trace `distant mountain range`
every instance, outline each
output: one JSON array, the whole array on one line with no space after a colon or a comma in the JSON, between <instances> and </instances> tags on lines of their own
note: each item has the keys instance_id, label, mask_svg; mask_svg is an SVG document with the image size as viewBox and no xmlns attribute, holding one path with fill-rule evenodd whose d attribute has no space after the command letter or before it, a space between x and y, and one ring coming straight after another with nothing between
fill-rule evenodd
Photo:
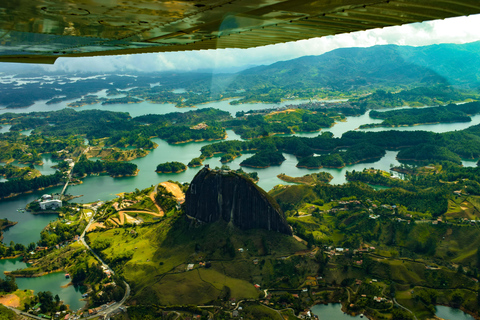
<instances>
[{"instance_id":1,"label":"distant mountain range","mask_svg":"<svg viewBox=\"0 0 480 320\"><path fill-rule=\"evenodd\" d=\"M267 66L254 67L230 76L236 78L231 82L231 87L238 89L257 88L262 87L299 88L323 87L338 90L348 90L362 87L427 85L440 84L452 85L467 89L476 89L480 87L480 41L466 44L443 44L418 47L391 45L383 45L364 48L340 48L318 56L306 56L291 60L278 62Z\"/></svg>"},{"instance_id":2,"label":"distant mountain range","mask_svg":"<svg viewBox=\"0 0 480 320\"><path fill-rule=\"evenodd\" d=\"M23 107L31 105L36 101L54 99L48 103L56 103L69 99L78 99L87 94L91 94L103 89L112 90L137 87L142 100L147 96L158 103L173 103L184 100L197 104L227 98L243 97L235 103L263 102L270 103L277 103L286 98L338 97L353 91L361 93L384 89L388 92L419 87L438 87L441 91L457 93L461 96L465 94L478 94L480 90L480 41L466 44L444 44L419 47L388 45L376 46L365 48L341 48L316 56L306 56L265 66L256 66L236 73L186 72L154 72L150 73L126 72L105 74L101 76L86 78L92 74L75 74L83 80L69 78L75 75L65 73L59 75L52 80L42 81L28 77L43 77L47 72L32 71L36 68L24 68L21 64L17 70L10 64L0 65L6 74L15 74L15 69L24 79L13 79L0 83L0 105L10 107ZM184 93L172 93L172 89L186 89ZM434 92L430 99L439 99ZM63 97L58 98L60 89ZM126 73L134 77L124 77ZM153 87L157 83L161 85Z\"/></svg>"}]
</instances>

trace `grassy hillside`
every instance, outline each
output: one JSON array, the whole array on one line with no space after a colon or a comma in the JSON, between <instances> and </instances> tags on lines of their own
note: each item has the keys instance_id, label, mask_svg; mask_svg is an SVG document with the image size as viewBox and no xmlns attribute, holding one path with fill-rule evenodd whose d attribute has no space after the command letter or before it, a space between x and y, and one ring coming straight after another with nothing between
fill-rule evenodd
<instances>
[{"instance_id":1,"label":"grassy hillside","mask_svg":"<svg viewBox=\"0 0 480 320\"><path fill-rule=\"evenodd\" d=\"M203 304L221 297L227 289L230 296L237 299L250 298L258 298L260 293L252 284L271 282L266 268L252 262L256 259L273 260L281 256L287 256L306 248L292 237L262 230L242 231L219 222L205 225L197 225L179 213L154 225L91 232L87 235L93 248L102 248L100 253L115 271L121 273L134 289L133 300L139 303L182 304ZM211 266L207 268L200 266L200 262L210 262ZM188 264L194 264L194 269L186 272ZM99 245L109 238L107 245Z\"/></svg>"}]
</instances>

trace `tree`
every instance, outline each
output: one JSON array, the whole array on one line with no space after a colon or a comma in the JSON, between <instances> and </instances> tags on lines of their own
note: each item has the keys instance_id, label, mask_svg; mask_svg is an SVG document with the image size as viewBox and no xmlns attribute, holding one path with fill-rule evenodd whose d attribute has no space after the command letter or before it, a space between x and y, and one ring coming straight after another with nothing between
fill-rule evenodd
<instances>
[{"instance_id":1,"label":"tree","mask_svg":"<svg viewBox=\"0 0 480 320\"><path fill-rule=\"evenodd\" d=\"M1 279L0 280L0 291L7 292L12 292L16 290L18 288L15 281L15 277L13 277L9 275L7 275L5 280Z\"/></svg>"}]
</instances>

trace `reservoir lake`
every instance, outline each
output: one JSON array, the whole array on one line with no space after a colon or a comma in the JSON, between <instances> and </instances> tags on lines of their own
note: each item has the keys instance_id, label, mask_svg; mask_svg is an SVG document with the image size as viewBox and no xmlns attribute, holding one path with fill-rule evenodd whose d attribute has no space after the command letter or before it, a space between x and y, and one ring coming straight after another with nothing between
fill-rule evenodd
<instances>
[{"instance_id":1,"label":"reservoir lake","mask_svg":"<svg viewBox=\"0 0 480 320\"><path fill-rule=\"evenodd\" d=\"M158 164L169 161L179 161L186 164L193 158L200 156L200 148L213 142L195 142L171 145L158 138L152 140L159 145L145 157L133 160L140 170L136 177L113 178L106 175L86 177L82 184L69 186L66 193L82 196L73 200L79 203L87 203L99 200L105 201L116 197L116 194L145 188L167 180L190 182L201 168L189 168L184 172L176 174L158 174L154 172ZM58 186L0 201L0 218L7 218L13 221L18 221L18 224L4 231L4 243L8 244L12 241L26 245L40 240L40 233L49 222L57 218L56 214L44 214L34 215L27 212L19 212L29 203L44 194L60 192L62 187ZM398 151L387 151L384 157L374 162L360 163L340 169L327 169L313 170L296 168L297 160L294 155L284 154L286 160L279 166L275 166L264 169L242 168L247 172L257 171L260 179L258 185L267 191L279 184L288 184L276 178L278 174L284 173L290 176L302 176L309 173L325 171L333 175L332 185L345 183L345 172L354 170L359 171L371 167L387 171L393 166L400 165L396 158ZM62 273L54 273L38 278L18 278L17 283L20 289L48 290L57 295L75 310L83 305L80 291L72 286L60 288L68 282ZM188 112L194 108L177 108L171 104L154 104L143 102L135 105L92 105L76 108L77 111L94 109L127 112L133 117L146 114L163 114L171 112ZM229 112L234 116L237 111L245 111L279 107L287 105L305 103L301 100L284 102L280 104L267 104L261 103L232 106L228 100L201 105L197 108L215 108ZM480 123L480 115L472 116L472 121L467 123L437 124L395 128L395 130L426 130L434 132L444 132L464 129L470 126ZM382 122L371 118L366 114L356 117L347 117L347 121L337 123L332 127L321 131L330 131L338 138L345 132L356 129L362 124ZM51 111L63 109L70 101L46 106L46 101L39 101L29 108L5 110L0 110L0 114L7 112L22 113L37 111ZM24 268L25 264L19 260L0 260L0 272ZM51 174L56 170L51 168L55 163L48 154L42 155L44 164L40 166L34 165L43 174ZM239 164L252 154L244 154L226 165L233 169L240 168ZM220 154L203 162L211 167L221 167ZM227 140L242 140L233 131L227 130ZM313 133L299 133L294 135L305 137L316 137L320 132ZM465 166L476 166L476 160L464 160ZM376 131L389 130L388 128L372 128L364 131ZM0 132L6 132L10 126L4 126ZM98 95L105 94L100 91Z\"/></svg>"},{"instance_id":2,"label":"reservoir lake","mask_svg":"<svg viewBox=\"0 0 480 320\"><path fill-rule=\"evenodd\" d=\"M341 309L341 303L331 303L325 305L321 304L313 306L311 309L312 314L318 316L318 320L328 320L332 319L337 320L363 319L367 319L365 316L361 317L360 315L354 316L349 315L344 313ZM445 306L436 306L436 316L445 320L473 320L474 318L468 314L465 313L461 310Z\"/></svg>"},{"instance_id":3,"label":"reservoir lake","mask_svg":"<svg viewBox=\"0 0 480 320\"><path fill-rule=\"evenodd\" d=\"M118 193L135 191L135 188L142 189L167 180L172 180L182 182L190 182L201 167L189 168L184 172L176 174L157 174L154 170L159 163L170 161L179 161L186 164L193 158L200 156L200 148L213 142L195 142L180 144L170 144L158 138L153 138L158 146L145 157L132 160L140 170L137 176L129 177L113 178L107 175L91 176L84 179L82 184L69 186L66 192L73 195L83 195L73 201L81 203L87 203L99 200L105 201L114 198ZM18 209L24 208L30 202L46 193L60 192L61 187L53 187L46 190L29 193L9 199L0 201L0 218L7 218L13 221L18 221L17 225L4 232L4 244L12 241L26 245L39 240L40 231L57 216L47 214L33 215L27 212L19 212ZM258 185L267 191L279 184L287 184L277 178L277 174L284 173L291 176L302 176L309 173L321 171L329 172L334 177L331 184L340 184L345 183L345 172L354 170L359 171L366 167L371 167L388 171L393 166L400 165L396 158L398 151L388 151L384 157L374 162L360 163L338 169L323 168L319 170L313 169L296 168L297 160L295 156L288 154L284 154L286 160L279 166L273 166L265 169L243 168L246 172L257 171L260 179ZM134 105L113 105L103 106L99 104L76 108L77 111L95 109L125 112L129 112L133 116L153 113L162 114L173 112L187 112L196 108L176 108L171 104L154 104L145 102ZM281 107L286 105L304 103L304 100L287 101L280 104L259 103L233 106L229 104L230 99L201 105L197 108L215 108L230 112L233 116L238 111L245 111ZM368 113L357 117L347 117L347 121L337 123L332 127L321 131L330 131L338 138L345 132L357 129L361 124L382 122L379 120L370 118ZM455 130L461 130L473 125L480 123L480 115L472 116L472 121L467 123L437 124L395 128L395 130L426 130L434 132L443 132ZM46 105L45 101L40 101L28 108L7 110L1 109L0 113L10 112L21 113L36 111L53 111L65 108L69 101L57 104ZM43 174L51 174L56 170L51 168L55 163L47 153L43 158L44 165L35 167ZM252 155L246 153L226 165L233 169L240 168L239 163ZM204 163L214 167L221 166L220 154L208 159ZM227 140L242 140L233 131L227 130ZM312 133L297 133L296 136L309 137L316 137L320 132ZM463 165L470 166L476 165L476 161L466 159ZM388 130L387 128L373 128L365 131L375 131ZM96 94L103 96L103 90Z\"/></svg>"}]
</instances>

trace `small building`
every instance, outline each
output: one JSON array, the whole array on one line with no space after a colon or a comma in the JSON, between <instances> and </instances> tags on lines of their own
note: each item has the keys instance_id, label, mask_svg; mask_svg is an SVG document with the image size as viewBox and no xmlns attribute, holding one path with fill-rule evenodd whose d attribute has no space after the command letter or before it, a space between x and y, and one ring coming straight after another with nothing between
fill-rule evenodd
<instances>
[{"instance_id":1,"label":"small building","mask_svg":"<svg viewBox=\"0 0 480 320\"><path fill-rule=\"evenodd\" d=\"M42 195L41 199L44 200L48 200L52 199L52 195L48 194L43 194L45 195Z\"/></svg>"},{"instance_id":2,"label":"small building","mask_svg":"<svg viewBox=\"0 0 480 320\"><path fill-rule=\"evenodd\" d=\"M187 267L187 271L193 270L194 266L194 264L188 264Z\"/></svg>"}]
</instances>

